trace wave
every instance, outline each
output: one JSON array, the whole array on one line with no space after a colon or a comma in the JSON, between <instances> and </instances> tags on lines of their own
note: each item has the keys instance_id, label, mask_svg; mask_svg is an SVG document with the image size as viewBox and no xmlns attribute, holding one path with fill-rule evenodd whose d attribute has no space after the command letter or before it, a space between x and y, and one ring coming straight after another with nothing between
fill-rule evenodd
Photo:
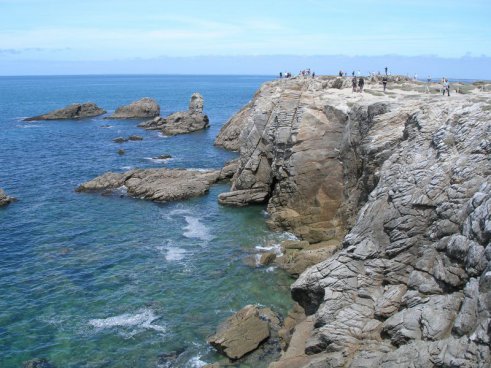
<instances>
[{"instance_id":1,"label":"wave","mask_svg":"<svg viewBox=\"0 0 491 368\"><path fill-rule=\"evenodd\" d=\"M17 128L27 129L28 128L39 128L46 127L42 125L30 124L26 124L24 125L16 125Z\"/></svg>"},{"instance_id":2,"label":"wave","mask_svg":"<svg viewBox=\"0 0 491 368\"><path fill-rule=\"evenodd\" d=\"M169 138L170 136L165 135L161 132L160 131L157 135L159 136L157 137L164 138Z\"/></svg>"},{"instance_id":3,"label":"wave","mask_svg":"<svg viewBox=\"0 0 491 368\"><path fill-rule=\"evenodd\" d=\"M187 252L184 249L176 247L170 247L166 249L165 250L165 259L168 261L179 261L185 258Z\"/></svg>"},{"instance_id":4,"label":"wave","mask_svg":"<svg viewBox=\"0 0 491 368\"><path fill-rule=\"evenodd\" d=\"M152 323L161 317L156 315L152 309L141 309L138 313L132 314L127 313L103 319L92 319L88 321L88 324L100 330L118 327L129 328L138 328L141 330L150 329L162 333L166 332L166 327ZM133 335L140 331L134 331Z\"/></svg>"},{"instance_id":5,"label":"wave","mask_svg":"<svg viewBox=\"0 0 491 368\"><path fill-rule=\"evenodd\" d=\"M184 227L184 231L183 235L188 238L196 238L205 241L211 241L214 237L210 234L209 229L207 226L200 222L198 218L191 216L185 216L185 219L188 224Z\"/></svg>"},{"instance_id":6,"label":"wave","mask_svg":"<svg viewBox=\"0 0 491 368\"><path fill-rule=\"evenodd\" d=\"M152 162L159 163L165 163L171 160L172 160L172 158L168 158L162 159L158 158L144 157L144 159Z\"/></svg>"}]
</instances>

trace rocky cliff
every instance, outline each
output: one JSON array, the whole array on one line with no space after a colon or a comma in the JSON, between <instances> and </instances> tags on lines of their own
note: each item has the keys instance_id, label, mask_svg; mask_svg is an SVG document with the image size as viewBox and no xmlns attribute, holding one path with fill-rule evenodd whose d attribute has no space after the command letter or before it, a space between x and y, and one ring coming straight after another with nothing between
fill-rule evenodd
<instances>
[{"instance_id":1,"label":"rocky cliff","mask_svg":"<svg viewBox=\"0 0 491 368\"><path fill-rule=\"evenodd\" d=\"M390 81L386 95L377 81L366 83L366 93L353 93L343 80L322 78L281 80L264 84L249 104L220 133L216 143L240 148L239 167L234 176L231 191L220 196L219 201L225 204L245 204L260 200L267 201L271 227L290 230L311 244L338 241L340 245L334 253L302 273L291 288L293 298L302 306L308 316L305 324L294 330L292 339L295 343L273 367L488 367L491 363L490 349L491 271L491 162L491 96L471 87L450 97L441 96L436 85L426 94L419 92L426 86L405 80Z\"/></svg>"}]
</instances>

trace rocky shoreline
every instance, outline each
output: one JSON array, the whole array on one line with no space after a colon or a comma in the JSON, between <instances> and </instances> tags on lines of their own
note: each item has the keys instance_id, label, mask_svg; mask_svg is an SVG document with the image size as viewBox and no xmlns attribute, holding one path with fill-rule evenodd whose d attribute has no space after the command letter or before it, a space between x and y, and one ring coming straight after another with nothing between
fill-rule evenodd
<instances>
[{"instance_id":1,"label":"rocky shoreline","mask_svg":"<svg viewBox=\"0 0 491 368\"><path fill-rule=\"evenodd\" d=\"M491 162L491 141L490 96L471 85L456 91L451 98L441 96L433 84L428 94L421 93L425 85L402 78L392 81L385 95L378 80L367 81L365 93L352 93L342 78L296 78L265 83L250 102L222 128L215 144L240 150L239 167L233 178L230 193L220 195L221 204L244 205L260 200L267 202L271 228L293 231L303 242L284 244L285 255L276 262L299 276L291 288L292 296L308 315L290 330L289 347L272 367L367 367L460 366L485 367L491 364L489 327L491 306ZM320 253L319 257L312 256L312 250Z\"/></svg>"}]
</instances>

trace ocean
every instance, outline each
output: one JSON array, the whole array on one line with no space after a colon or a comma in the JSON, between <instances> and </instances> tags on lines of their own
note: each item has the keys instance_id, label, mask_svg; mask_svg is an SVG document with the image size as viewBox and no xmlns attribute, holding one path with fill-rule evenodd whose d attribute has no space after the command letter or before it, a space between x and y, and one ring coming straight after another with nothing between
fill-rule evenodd
<instances>
[{"instance_id":1,"label":"ocean","mask_svg":"<svg viewBox=\"0 0 491 368\"><path fill-rule=\"evenodd\" d=\"M256 90L269 77L239 76L51 76L47 77L0 77L0 187L19 201L0 209L0 368L20 367L25 360L44 357L57 367L199 367L220 357L205 341L220 322L247 304L261 303L284 315L290 306L289 287L292 280L283 272L271 267L252 267L259 246L273 248L291 234L270 232L265 225L265 207L230 208L218 205L217 194L228 190L229 184L217 184L204 196L185 201L160 204L131 198L74 192L78 185L108 171L122 172L134 168L160 167L205 169L218 168L238 155L213 146L213 142L222 125L250 99ZM162 116L186 109L192 92L200 92L204 98L204 109L210 120L211 127L204 131L171 137L138 128L136 120L104 120L100 117L77 121L22 122L23 118L41 114L73 103L90 101L111 112L120 106L145 97L155 98L160 103ZM119 144L112 142L113 137L141 135L143 140ZM152 158L167 153L173 157L165 161ZM178 357L171 363L163 357L170 354ZM117 155L120 147L126 151L126 155Z\"/></svg>"}]
</instances>

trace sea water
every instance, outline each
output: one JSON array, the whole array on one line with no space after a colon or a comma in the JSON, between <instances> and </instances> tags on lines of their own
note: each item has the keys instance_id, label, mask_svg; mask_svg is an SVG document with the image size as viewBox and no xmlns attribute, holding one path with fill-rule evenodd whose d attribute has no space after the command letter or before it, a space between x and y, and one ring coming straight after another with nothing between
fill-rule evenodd
<instances>
[{"instance_id":1,"label":"sea water","mask_svg":"<svg viewBox=\"0 0 491 368\"><path fill-rule=\"evenodd\" d=\"M206 339L224 319L247 304L260 303L284 314L290 305L288 276L273 268L256 268L247 261L262 249L271 249L289 234L271 233L265 225L264 207L232 208L218 205L217 194L229 190L229 184L217 184L204 196L185 201L160 204L119 195L108 196L74 192L78 185L107 171L121 172L133 168L163 167L204 169L217 168L238 155L213 146L213 141L222 125L249 100L266 77L235 76L58 76L54 77L0 77L0 186L10 195L18 198L18 202L0 209L0 367L20 367L24 361L37 357L45 358L58 367L198 367L218 359L218 355L206 344ZM200 91L212 126L204 131L171 137L137 128L137 120L104 120L100 117L76 121L54 121L22 122L23 118L41 114L71 103L93 101L110 112L120 106L145 97L155 98L160 104L162 116L187 109L190 95ZM144 140L119 144L112 142L113 137L141 134ZM165 160L152 159L164 153L173 157ZM166 354L177 356L171 366ZM123 156L116 152L121 148L127 152Z\"/></svg>"}]
</instances>

